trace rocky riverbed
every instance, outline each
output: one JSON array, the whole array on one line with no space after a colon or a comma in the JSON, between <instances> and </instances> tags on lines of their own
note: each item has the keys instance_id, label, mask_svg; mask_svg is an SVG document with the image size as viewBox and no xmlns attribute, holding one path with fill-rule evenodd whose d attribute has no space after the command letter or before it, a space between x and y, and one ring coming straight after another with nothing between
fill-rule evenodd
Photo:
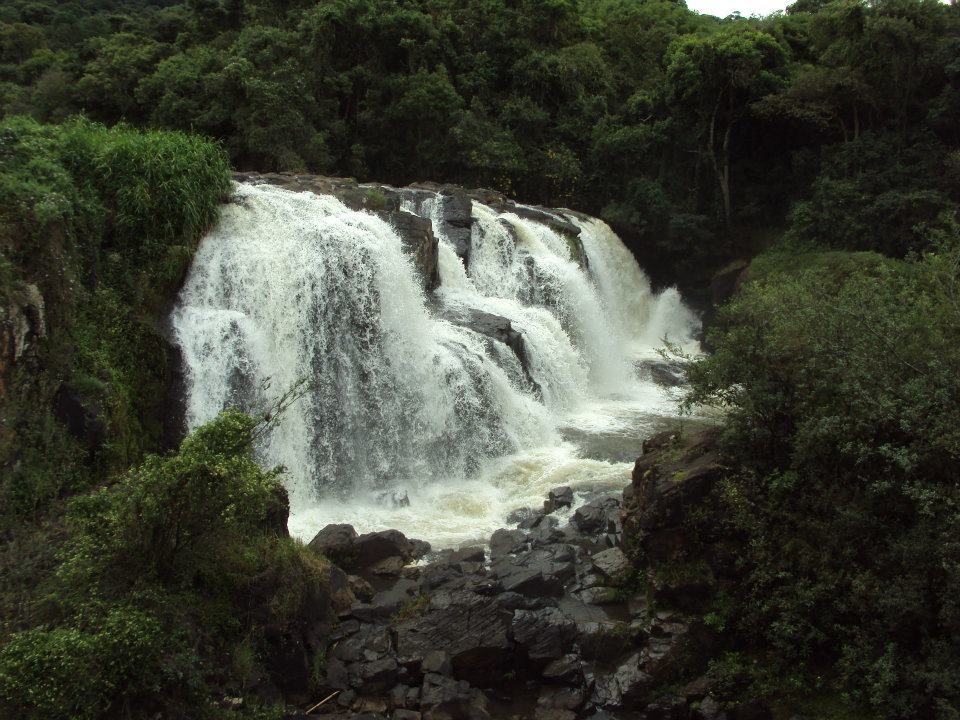
<instances>
[{"instance_id":1,"label":"rocky riverbed","mask_svg":"<svg viewBox=\"0 0 960 720\"><path fill-rule=\"evenodd\" d=\"M760 706L722 707L710 694L712 682L704 671L715 636L697 612L704 578L681 578L671 582L651 571L646 558L664 565L688 553L683 514L713 488L719 474L713 433L706 432L684 441L678 451L676 438L668 432L646 442L631 483L621 495L599 494L570 512L576 496L567 486L552 490L541 508L519 508L485 545L438 551L395 530L358 535L350 524L328 525L309 544L336 564L331 571L330 597L335 616L302 705L310 716L397 720L509 718L547 720L622 718L730 720L767 717Z\"/></svg>"}]
</instances>

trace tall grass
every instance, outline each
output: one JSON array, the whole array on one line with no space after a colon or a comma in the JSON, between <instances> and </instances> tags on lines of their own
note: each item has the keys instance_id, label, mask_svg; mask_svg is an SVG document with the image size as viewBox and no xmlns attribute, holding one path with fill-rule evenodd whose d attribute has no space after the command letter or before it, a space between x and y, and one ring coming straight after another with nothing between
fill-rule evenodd
<instances>
[{"instance_id":1,"label":"tall grass","mask_svg":"<svg viewBox=\"0 0 960 720\"><path fill-rule=\"evenodd\" d=\"M162 431L158 416L167 373L166 346L156 329L156 320L181 279L203 232L215 221L219 206L229 187L229 165L223 149L216 142L179 132L140 131L124 125L111 128L78 117L60 125L45 125L18 116L0 121L0 310L14 309L28 286L36 286L42 299L47 336L13 367L4 369L0 396L0 531L13 519L42 514L49 501L91 484L94 480L139 460L144 451L156 449ZM103 441L92 448L70 436L57 417L54 399L66 386L105 424Z\"/></svg>"}]
</instances>

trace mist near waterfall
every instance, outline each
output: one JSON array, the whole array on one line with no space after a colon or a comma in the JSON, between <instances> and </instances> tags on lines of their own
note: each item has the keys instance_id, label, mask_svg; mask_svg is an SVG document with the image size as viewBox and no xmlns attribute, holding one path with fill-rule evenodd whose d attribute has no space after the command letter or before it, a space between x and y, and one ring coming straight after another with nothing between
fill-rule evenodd
<instances>
[{"instance_id":1,"label":"mist near waterfall","mask_svg":"<svg viewBox=\"0 0 960 720\"><path fill-rule=\"evenodd\" d=\"M540 503L546 489L561 484L583 487L623 485L630 466L592 441L612 437L633 442L677 412L670 391L652 382L638 362L652 358L664 335L695 353L698 321L673 289L656 294L630 252L604 222L556 210L555 217L579 229L580 258L571 237L542 222L473 202L469 257L465 262L445 233L437 195L404 202L404 210L431 220L438 243L440 287L428 294L396 228L372 213L351 210L335 197L294 192L267 185L238 184L216 227L204 238L171 317L187 368L187 425L197 427L231 405L257 412L300 380L306 379L305 394L284 414L256 449L262 464L285 466L292 507L291 531L306 538L328 522L352 522L360 532L392 526L445 547L487 536L514 507ZM522 338L524 355L470 323L477 314L505 319Z\"/></svg>"}]
</instances>

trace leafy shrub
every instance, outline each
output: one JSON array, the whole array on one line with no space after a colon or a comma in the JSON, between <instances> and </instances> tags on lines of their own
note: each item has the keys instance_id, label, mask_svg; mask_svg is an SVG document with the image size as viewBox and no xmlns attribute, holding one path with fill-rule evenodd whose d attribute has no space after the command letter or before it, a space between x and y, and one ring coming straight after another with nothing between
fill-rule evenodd
<instances>
[{"instance_id":1,"label":"leafy shrub","mask_svg":"<svg viewBox=\"0 0 960 720\"><path fill-rule=\"evenodd\" d=\"M203 231L213 222L229 181L226 157L218 144L180 133L136 131L122 126L111 129L81 118L54 127L23 118L9 118L0 123L0 294L0 307L23 307L25 298L38 295L46 334L3 380L5 391L0 398L6 421L0 431L0 524L39 513L51 500L89 485L92 475L123 469L160 445L163 429L159 418L167 369L167 345L156 329L156 317L182 276ZM66 391L101 430L85 439L66 431L56 399Z\"/></svg>"},{"instance_id":2,"label":"leafy shrub","mask_svg":"<svg viewBox=\"0 0 960 720\"><path fill-rule=\"evenodd\" d=\"M956 479L960 470L960 378L959 233L954 219L944 217L940 226L953 228L951 235L931 233L928 240L941 250L907 263L870 255L764 256L755 263L761 271L721 313L709 338L717 352L691 366L692 401L719 403L729 409L725 447L735 471L726 482L724 512L744 538L746 577L737 599L733 635L764 658L760 664L787 678L799 668L812 684L818 676L887 717L953 717L960 708L960 683L953 669L960 665L960 649L953 640L960 632L960 547L956 540L960 525Z\"/></svg>"},{"instance_id":3,"label":"leafy shrub","mask_svg":"<svg viewBox=\"0 0 960 720\"><path fill-rule=\"evenodd\" d=\"M286 502L277 471L263 471L252 458L253 419L230 410L188 437L177 454L166 457L151 456L112 486L73 499L67 515L68 534L47 600L49 625L14 634L0 650L0 715L35 719L55 715L80 718L149 717L160 711L188 717L207 717L212 711L209 681L242 691L249 677L260 673L264 625L295 634L300 624L322 617L328 563L285 534ZM218 659L233 654L238 660L218 669Z\"/></svg>"},{"instance_id":4,"label":"leafy shrub","mask_svg":"<svg viewBox=\"0 0 960 720\"><path fill-rule=\"evenodd\" d=\"M14 709L24 718L59 716L83 720L105 716L120 709L124 703L140 695L155 692L161 679L154 674L168 645L159 622L144 611L118 606L110 610L97 628L91 630L74 627L29 630L16 635L0 651L0 706Z\"/></svg>"}]
</instances>

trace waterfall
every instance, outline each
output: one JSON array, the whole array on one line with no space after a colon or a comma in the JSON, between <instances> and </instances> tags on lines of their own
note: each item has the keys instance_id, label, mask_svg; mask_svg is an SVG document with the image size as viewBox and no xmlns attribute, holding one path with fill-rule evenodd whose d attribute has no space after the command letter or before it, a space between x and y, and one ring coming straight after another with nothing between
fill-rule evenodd
<instances>
[{"instance_id":1,"label":"waterfall","mask_svg":"<svg viewBox=\"0 0 960 720\"><path fill-rule=\"evenodd\" d=\"M603 222L558 214L557 219L579 229L580 257L570 236L531 218L473 203L469 259L466 264L445 231L439 196L404 202L403 209L433 221L441 286L428 295L396 229L375 214L351 210L333 196L293 192L268 185L239 184L214 229L203 239L171 318L187 369L187 423L192 429L230 405L253 411L265 409L281 392L305 380L303 393L255 448L263 463L285 465L295 519L304 534L320 521L356 521L348 510L366 504L371 524L403 525L403 511L422 526L425 510L435 514L434 541L457 540L472 521L481 533L506 506L524 496L518 486L622 474L623 468L599 459L586 458L561 437L564 424L605 398L626 397L668 407L662 394L648 402L650 388L633 372L633 357L651 349L666 332L689 345L697 322L673 290L656 296L630 253ZM401 489L420 506L405 512L382 500Z\"/></svg>"}]
</instances>

